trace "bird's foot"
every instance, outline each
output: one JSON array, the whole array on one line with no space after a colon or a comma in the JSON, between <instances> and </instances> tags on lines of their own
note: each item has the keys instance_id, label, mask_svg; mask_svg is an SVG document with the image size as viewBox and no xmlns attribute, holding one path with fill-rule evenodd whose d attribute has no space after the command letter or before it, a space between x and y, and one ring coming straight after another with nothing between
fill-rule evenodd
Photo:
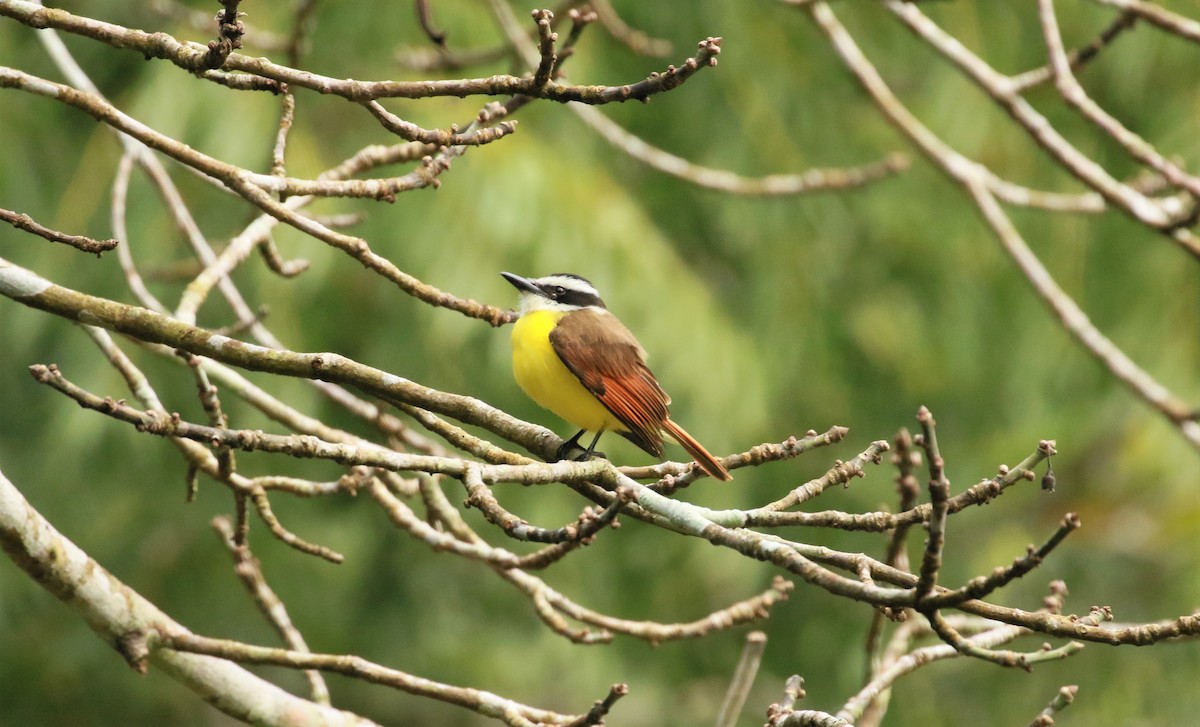
<instances>
[{"instance_id":1,"label":"bird's foot","mask_svg":"<svg viewBox=\"0 0 1200 727\"><path fill-rule=\"evenodd\" d=\"M593 457L597 457L607 459L606 453L594 450L589 451L580 446L576 441L569 440L557 449L555 457L556 461L587 461Z\"/></svg>"},{"instance_id":2,"label":"bird's foot","mask_svg":"<svg viewBox=\"0 0 1200 727\"><path fill-rule=\"evenodd\" d=\"M564 442L556 451L556 461L586 461L595 456L607 460L605 453L595 449L603 430L599 431L585 450L579 444L579 440L586 431L581 430ZM577 450L580 454L574 454Z\"/></svg>"}]
</instances>

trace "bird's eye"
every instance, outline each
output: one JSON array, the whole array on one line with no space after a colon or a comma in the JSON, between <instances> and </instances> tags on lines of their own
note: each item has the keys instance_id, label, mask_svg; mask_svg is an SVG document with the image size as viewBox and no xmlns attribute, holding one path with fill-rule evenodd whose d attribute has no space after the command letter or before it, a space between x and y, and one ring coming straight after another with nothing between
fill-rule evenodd
<instances>
[{"instance_id":1,"label":"bird's eye","mask_svg":"<svg viewBox=\"0 0 1200 727\"><path fill-rule=\"evenodd\" d=\"M567 292L565 288L561 286L555 286L552 290L551 297L557 300L563 297Z\"/></svg>"}]
</instances>

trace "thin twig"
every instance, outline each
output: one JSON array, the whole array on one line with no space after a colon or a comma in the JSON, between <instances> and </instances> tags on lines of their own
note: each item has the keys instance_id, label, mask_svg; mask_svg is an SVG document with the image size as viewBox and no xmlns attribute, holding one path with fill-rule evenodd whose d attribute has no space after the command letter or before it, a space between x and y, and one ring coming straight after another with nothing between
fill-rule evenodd
<instances>
[{"instance_id":1,"label":"thin twig","mask_svg":"<svg viewBox=\"0 0 1200 727\"><path fill-rule=\"evenodd\" d=\"M230 53L220 66L227 71L239 71L260 76L289 86L342 97L357 102L387 98L422 98L477 95L502 96L523 95L565 103L602 104L644 99L676 88L702 69L713 65L720 50L720 38L711 37L699 42L696 55L634 83L616 86L548 84L539 87L532 77L496 76L476 79L405 81L362 81L329 77L276 64L266 59ZM147 58L165 59L190 73L207 68L209 49L197 43L181 42L163 33L150 33L57 10L51 14L39 5L21 0L0 0L0 14L35 28L51 28L87 37L123 49L135 51Z\"/></svg>"},{"instance_id":2,"label":"thin twig","mask_svg":"<svg viewBox=\"0 0 1200 727\"><path fill-rule=\"evenodd\" d=\"M931 512L927 527L929 533L917 583L914 592L914 604L919 604L927 598L937 583L945 541L945 529L948 512L948 501L950 497L950 484L945 475L945 463L940 453L936 437L936 423L928 409L922 405L917 417L922 429L922 436L919 443L925 450L930 479L929 484Z\"/></svg>"},{"instance_id":3,"label":"thin twig","mask_svg":"<svg viewBox=\"0 0 1200 727\"><path fill-rule=\"evenodd\" d=\"M296 669L314 669L353 677L416 695L434 699L500 718L507 724L526 727L532 723L544 723L550 725L567 725L577 717L530 707L482 690L454 686L419 677L373 663L358 656L310 653L259 646L233 641L209 638L188 633L179 633L163 637L160 647L188 653L203 654L246 664L273 665Z\"/></svg>"},{"instance_id":4,"label":"thin twig","mask_svg":"<svg viewBox=\"0 0 1200 727\"><path fill-rule=\"evenodd\" d=\"M1130 156L1157 172L1168 182L1188 191L1194 200L1193 204L1200 204L1200 177L1188 173L1158 152L1150 143L1129 129L1088 96L1072 72L1070 60L1065 50L1052 0L1038 0L1039 15L1057 87L1064 99L1090 121L1124 148Z\"/></svg>"},{"instance_id":5,"label":"thin twig","mask_svg":"<svg viewBox=\"0 0 1200 727\"><path fill-rule=\"evenodd\" d=\"M229 519L218 515L211 523L234 560L235 572L243 582L255 603L289 648L299 652L311 652L302 635L292 622L285 605L267 583L259 562L250 551L248 546L237 541L235 530ZM324 679L317 670L305 670L305 676L309 682L312 699L319 704L330 705L330 695Z\"/></svg>"},{"instance_id":6,"label":"thin twig","mask_svg":"<svg viewBox=\"0 0 1200 727\"><path fill-rule=\"evenodd\" d=\"M1200 21L1177 14L1163 7L1159 3L1143 0L1096 0L1096 2L1118 8L1126 12L1131 13L1164 31L1190 41L1200 43Z\"/></svg>"},{"instance_id":7,"label":"thin twig","mask_svg":"<svg viewBox=\"0 0 1200 727\"><path fill-rule=\"evenodd\" d=\"M1054 723L1053 716L1072 704L1079 688L1076 684L1061 687L1055 696L1033 721L1029 723L1028 727L1052 727Z\"/></svg>"},{"instance_id":8,"label":"thin twig","mask_svg":"<svg viewBox=\"0 0 1200 727\"><path fill-rule=\"evenodd\" d=\"M1086 45L1070 51L1066 54L1069 66L1072 71L1077 71L1093 60L1106 48L1125 31L1134 28L1137 18L1136 14L1129 12L1122 12L1095 39ZM1049 63L1040 67L1011 77L1015 92L1022 93L1029 89L1052 80L1056 74Z\"/></svg>"},{"instance_id":9,"label":"thin twig","mask_svg":"<svg viewBox=\"0 0 1200 727\"><path fill-rule=\"evenodd\" d=\"M118 247L118 239L99 240L84 236L67 234L48 228L34 221L29 215L0 208L0 219L18 228L53 242L65 244L84 252L95 253L98 257L103 253Z\"/></svg>"},{"instance_id":10,"label":"thin twig","mask_svg":"<svg viewBox=\"0 0 1200 727\"><path fill-rule=\"evenodd\" d=\"M279 178L286 178L285 166L285 153L288 136L294 121L295 107L295 96L289 92L281 95L282 108L274 146L272 152L272 163L271 174Z\"/></svg>"},{"instance_id":11,"label":"thin twig","mask_svg":"<svg viewBox=\"0 0 1200 727\"><path fill-rule=\"evenodd\" d=\"M767 635L761 631L752 631L746 635L741 654L715 722L716 727L734 727L742 711L757 674L767 642Z\"/></svg>"}]
</instances>

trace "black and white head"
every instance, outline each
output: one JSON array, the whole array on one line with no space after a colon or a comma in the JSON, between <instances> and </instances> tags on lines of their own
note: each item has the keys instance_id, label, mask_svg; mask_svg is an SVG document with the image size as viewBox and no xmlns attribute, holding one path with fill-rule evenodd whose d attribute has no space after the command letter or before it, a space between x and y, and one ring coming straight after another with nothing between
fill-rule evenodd
<instances>
[{"instance_id":1,"label":"black and white head","mask_svg":"<svg viewBox=\"0 0 1200 727\"><path fill-rule=\"evenodd\" d=\"M597 290L588 280L574 274L560 273L539 278L529 279L510 273L505 272L500 274L521 292L519 311L521 315L538 310L549 310L566 312L588 308L605 310L606 307Z\"/></svg>"}]
</instances>

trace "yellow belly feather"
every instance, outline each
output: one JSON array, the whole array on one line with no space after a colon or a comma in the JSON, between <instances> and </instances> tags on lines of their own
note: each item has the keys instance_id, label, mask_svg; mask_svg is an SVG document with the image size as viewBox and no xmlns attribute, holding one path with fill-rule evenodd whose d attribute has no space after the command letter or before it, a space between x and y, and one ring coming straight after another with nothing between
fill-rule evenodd
<instances>
[{"instance_id":1,"label":"yellow belly feather","mask_svg":"<svg viewBox=\"0 0 1200 727\"><path fill-rule=\"evenodd\" d=\"M537 403L577 427L594 432L603 430L620 432L628 430L579 380L562 362L550 343L549 333L565 313L547 310L527 312L514 325L512 336L514 378L525 393Z\"/></svg>"}]
</instances>

